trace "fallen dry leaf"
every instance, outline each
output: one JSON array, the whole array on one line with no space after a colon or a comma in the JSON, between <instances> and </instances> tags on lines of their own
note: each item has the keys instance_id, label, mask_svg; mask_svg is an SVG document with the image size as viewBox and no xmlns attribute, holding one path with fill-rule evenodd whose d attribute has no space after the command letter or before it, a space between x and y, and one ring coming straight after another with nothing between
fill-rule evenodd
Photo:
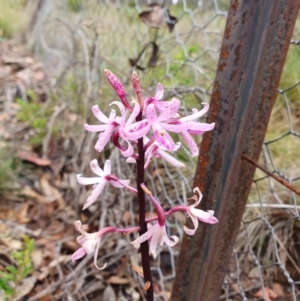
<instances>
[{"instance_id":1,"label":"fallen dry leaf","mask_svg":"<svg viewBox=\"0 0 300 301\"><path fill-rule=\"evenodd\" d=\"M49 166L51 165L51 161L47 159L43 159L39 157L36 153L32 152L21 151L17 152L17 157L22 160L26 160L26 161L30 162L39 166Z\"/></svg>"},{"instance_id":2,"label":"fallen dry leaf","mask_svg":"<svg viewBox=\"0 0 300 301\"><path fill-rule=\"evenodd\" d=\"M130 283L130 279L120 277L116 276L112 276L104 281L107 283L114 284L126 284Z\"/></svg>"}]
</instances>

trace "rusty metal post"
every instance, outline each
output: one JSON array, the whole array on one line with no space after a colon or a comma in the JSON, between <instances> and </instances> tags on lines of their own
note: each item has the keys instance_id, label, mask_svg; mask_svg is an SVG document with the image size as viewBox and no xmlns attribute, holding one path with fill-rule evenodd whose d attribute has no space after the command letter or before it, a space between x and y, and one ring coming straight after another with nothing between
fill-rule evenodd
<instances>
[{"instance_id":1,"label":"rusty metal post","mask_svg":"<svg viewBox=\"0 0 300 301\"><path fill-rule=\"evenodd\" d=\"M208 118L208 122L216 122L216 129L204 134L194 185L199 187L203 193L202 209L214 209L219 222L216 226L201 224L195 236L184 236L177 267L177 274L173 288L171 301L215 301L219 298L222 284L240 225L255 170L255 167L241 157L243 153L257 161L260 153L272 108L276 97L276 93L281 74L300 5L300 0L231 0L211 102Z\"/></svg>"}]
</instances>

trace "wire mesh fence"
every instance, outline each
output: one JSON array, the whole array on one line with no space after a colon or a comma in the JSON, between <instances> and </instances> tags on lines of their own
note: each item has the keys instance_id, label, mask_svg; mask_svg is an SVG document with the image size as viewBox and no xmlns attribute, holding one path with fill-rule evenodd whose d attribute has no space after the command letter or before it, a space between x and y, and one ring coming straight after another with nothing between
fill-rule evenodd
<instances>
[{"instance_id":1,"label":"wire mesh fence","mask_svg":"<svg viewBox=\"0 0 300 301\"><path fill-rule=\"evenodd\" d=\"M299 53L296 39L292 40L286 61L276 101L269 124L259 162L260 167L271 172L271 176L257 167L240 231L224 283L224 293L219 299L224 300L247 300L255 298L262 298L269 300L299 300L299 224L299 196L292 189L299 189L299 178L300 170L297 155L293 153L299 146L299 118L298 114L299 104L299 92L300 82L298 73L288 74L291 70L288 68L293 58L294 53ZM288 182L293 187L282 185L273 175L278 176ZM294 38L299 39L299 27L295 27Z\"/></svg>"},{"instance_id":2,"label":"wire mesh fence","mask_svg":"<svg viewBox=\"0 0 300 301\"><path fill-rule=\"evenodd\" d=\"M70 145L72 156L66 163L76 173L83 172L95 154L90 146L94 137L85 134L81 128L82 121L90 118L89 108L94 104L98 104L104 110L114 96L103 75L103 70L107 68L117 74L129 91L130 77L133 69L139 69L145 93L154 95L157 81L164 85L166 99L176 97L182 100L182 111L188 111L195 107L200 107L202 102L209 102L225 24L228 1L219 0L181 1L175 6L169 1L94 1L63 1L47 0L37 10L38 14L27 35L36 55L46 67L51 83L51 89L57 93L60 102L66 103L70 112L79 113L83 118L77 122L72 133L74 143ZM271 177L257 170L240 231L219 300L248 300L252 298L272 300L272 292L289 300L299 300L300 273L299 268L299 197ZM129 237L118 237L111 240L104 239L99 255L101 263L108 262L109 271L100 274L84 264L90 261L89 257L75 267L69 263L64 271L70 275L63 281L61 277L61 268L56 268L60 279L54 283L65 288L54 296L63 300L85 300L93 298L93 292L100 289L107 293L109 285L119 285L117 300L138 300L143 293L141 288L143 284L142 277L135 272L135 267L139 265L138 255L130 254ZM300 79L299 72L287 68L288 81L282 81L259 163L267 169L277 174L293 185L299 187L300 173L297 155L300 146L299 131L299 99ZM190 194L196 163L189 156L188 150L184 148L180 155L188 166L186 170L175 169L160 161L154 161L146 174L149 187L167 210L176 203L183 203L186 196ZM117 226L134 224L137 210L136 203L128 194L107 189L100 204L90 214L88 221L96 227L108 224ZM152 268L156 300L169 300L175 273L175 264L180 247L180 243L174 248L163 247L159 250L157 261L152 261ZM117 163L116 172L119 176L134 179L134 174L114 151L110 150L110 159ZM181 237L185 217L178 214L175 219L168 219L168 229ZM77 189L71 195L82 205L88 192ZM299 49L299 30L297 26L291 48ZM114 274L131 276L135 285L119 278L112 278ZM294 49L286 61L292 65L296 63ZM80 280L74 287L74 275L80 275ZM74 163L74 158L79 158L79 163ZM149 206L149 215L153 208Z\"/></svg>"}]
</instances>

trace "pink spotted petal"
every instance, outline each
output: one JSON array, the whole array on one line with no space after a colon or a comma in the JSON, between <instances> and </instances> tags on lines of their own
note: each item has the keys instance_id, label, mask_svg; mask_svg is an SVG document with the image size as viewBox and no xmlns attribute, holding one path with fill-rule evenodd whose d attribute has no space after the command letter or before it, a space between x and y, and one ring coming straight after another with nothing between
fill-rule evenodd
<instances>
[{"instance_id":1,"label":"pink spotted petal","mask_svg":"<svg viewBox=\"0 0 300 301\"><path fill-rule=\"evenodd\" d=\"M93 172L100 177L103 177L106 173L100 168L97 160L95 159L93 159L90 163L90 167Z\"/></svg>"},{"instance_id":2,"label":"pink spotted petal","mask_svg":"<svg viewBox=\"0 0 300 301\"><path fill-rule=\"evenodd\" d=\"M79 259L86 255L85 249L82 247L80 248L74 253L73 254L71 258L73 262L74 262Z\"/></svg>"},{"instance_id":3,"label":"pink spotted petal","mask_svg":"<svg viewBox=\"0 0 300 301\"><path fill-rule=\"evenodd\" d=\"M84 124L84 127L86 131L93 132L102 132L106 130L106 129L110 126L106 124L102 125L94 125Z\"/></svg>"},{"instance_id":4,"label":"pink spotted petal","mask_svg":"<svg viewBox=\"0 0 300 301\"><path fill-rule=\"evenodd\" d=\"M193 114L187 116L180 119L181 122L185 122L189 121L194 120L201 117L207 112L209 108L209 104L207 103L201 103L205 106L204 107L202 110L198 111L195 109L193 109Z\"/></svg>"},{"instance_id":5,"label":"pink spotted petal","mask_svg":"<svg viewBox=\"0 0 300 301\"><path fill-rule=\"evenodd\" d=\"M157 88L155 96L154 95L155 100L161 100L163 98L164 92L163 86L159 83L157 84Z\"/></svg>"},{"instance_id":6,"label":"pink spotted petal","mask_svg":"<svg viewBox=\"0 0 300 301\"><path fill-rule=\"evenodd\" d=\"M163 123L163 128L168 131L178 133L182 133L180 132L186 131L187 127L185 124L173 124Z\"/></svg>"},{"instance_id":7,"label":"pink spotted petal","mask_svg":"<svg viewBox=\"0 0 300 301\"><path fill-rule=\"evenodd\" d=\"M154 105L155 104L152 104L148 105L146 113L147 115L147 121L150 123L148 124L152 124L156 122L157 122L157 116L156 111Z\"/></svg>"},{"instance_id":8,"label":"pink spotted petal","mask_svg":"<svg viewBox=\"0 0 300 301\"><path fill-rule=\"evenodd\" d=\"M198 227L199 223L197 218L191 215L188 216L190 216L194 226L194 229L191 229L185 226L183 227L185 228L183 228L186 233L186 234L190 235L194 235Z\"/></svg>"},{"instance_id":9,"label":"pink spotted petal","mask_svg":"<svg viewBox=\"0 0 300 301\"><path fill-rule=\"evenodd\" d=\"M131 127L135 128L135 125L139 126L135 129L127 132L123 132L124 138L128 140L136 140L144 136L148 133L151 128L151 125L146 122L141 123L135 124Z\"/></svg>"},{"instance_id":10,"label":"pink spotted petal","mask_svg":"<svg viewBox=\"0 0 300 301\"><path fill-rule=\"evenodd\" d=\"M99 136L95 146L96 151L101 152L104 148L108 142L112 135L114 131L115 127L113 126L108 126L106 130L101 134Z\"/></svg>"},{"instance_id":11,"label":"pink spotted petal","mask_svg":"<svg viewBox=\"0 0 300 301\"><path fill-rule=\"evenodd\" d=\"M212 130L215 126L215 123L210 123L212 124L207 123L193 122L187 122L189 123L185 123L186 127L187 130L194 131L203 132Z\"/></svg>"},{"instance_id":12,"label":"pink spotted petal","mask_svg":"<svg viewBox=\"0 0 300 301\"><path fill-rule=\"evenodd\" d=\"M93 107L92 105L92 111L94 115L97 119L103 123L108 123L109 121L109 119L103 114L101 110L100 110L98 105L94 105Z\"/></svg>"},{"instance_id":13,"label":"pink spotted petal","mask_svg":"<svg viewBox=\"0 0 300 301\"><path fill-rule=\"evenodd\" d=\"M191 156L194 157L198 156L199 154L199 149L197 145L190 134L187 132L182 132L182 135L185 141L191 152Z\"/></svg>"},{"instance_id":14,"label":"pink spotted petal","mask_svg":"<svg viewBox=\"0 0 300 301\"><path fill-rule=\"evenodd\" d=\"M159 145L160 145L166 149L166 150L171 151L173 150L176 145L172 138L169 134L169 133L163 130L155 129L154 128L154 133L155 139ZM158 128L157 126L156 128Z\"/></svg>"},{"instance_id":15,"label":"pink spotted petal","mask_svg":"<svg viewBox=\"0 0 300 301\"><path fill-rule=\"evenodd\" d=\"M168 120L174 117L174 116L177 112L180 106L180 100L174 98L170 101L166 102L168 104L164 109L158 118L158 121L163 121Z\"/></svg>"}]
</instances>

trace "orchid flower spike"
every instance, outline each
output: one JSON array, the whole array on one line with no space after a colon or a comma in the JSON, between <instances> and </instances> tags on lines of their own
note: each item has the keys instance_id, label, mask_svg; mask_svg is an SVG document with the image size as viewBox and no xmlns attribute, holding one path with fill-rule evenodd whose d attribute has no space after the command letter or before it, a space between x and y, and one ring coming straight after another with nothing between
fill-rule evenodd
<instances>
[{"instance_id":1,"label":"orchid flower spike","mask_svg":"<svg viewBox=\"0 0 300 301\"><path fill-rule=\"evenodd\" d=\"M172 240L168 237L166 230L165 221L165 214L163 209L158 202L153 196L151 192L150 192L143 183L141 186L144 191L148 196L153 203L156 210L158 216L157 220L154 225L148 224L148 231L143 234L131 243L137 250L140 246L140 244L148 240L150 245L150 251L155 259L157 255L156 251L157 245L162 246L164 242L169 246L173 246L180 240L176 235L171 236Z\"/></svg>"},{"instance_id":2,"label":"orchid flower spike","mask_svg":"<svg viewBox=\"0 0 300 301\"><path fill-rule=\"evenodd\" d=\"M137 194L137 190L129 185L130 180L122 180L111 174L111 160L106 160L103 170L100 168L96 159L95 159L90 162L90 166L92 170L98 177L87 178L82 176L81 174L77 174L77 180L79 184L84 185L94 185L91 195L89 196L84 205L83 210L85 209L95 202L95 200L99 197L103 190L105 186L108 182L114 186L120 188L124 187L133 192Z\"/></svg>"},{"instance_id":3,"label":"orchid flower spike","mask_svg":"<svg viewBox=\"0 0 300 301\"><path fill-rule=\"evenodd\" d=\"M116 232L125 233L129 233L134 232L140 230L140 227L133 227L125 229L113 227L108 227L104 228L97 232L91 233L87 233L88 229L88 225L82 225L81 221L77 220L74 224L76 230L82 234L76 238L77 242L82 246L72 255L71 259L74 262L87 254L90 254L94 252L94 264L97 269L101 270L105 268L107 264L105 263L103 267L98 267L97 262L97 257L101 239L103 236L109 233Z\"/></svg>"},{"instance_id":4,"label":"orchid flower spike","mask_svg":"<svg viewBox=\"0 0 300 301\"><path fill-rule=\"evenodd\" d=\"M213 216L215 212L211 210L205 211L196 208L199 204L202 198L202 194L199 188L197 186L193 191L198 194L196 194L187 200L194 200L195 202L194 204L186 206L186 212L191 219L194 225L194 229L190 229L185 226L184 227L184 231L189 235L194 235L198 227L198 221L204 222L205 223L214 224L218 222L217 218Z\"/></svg>"}]
</instances>

